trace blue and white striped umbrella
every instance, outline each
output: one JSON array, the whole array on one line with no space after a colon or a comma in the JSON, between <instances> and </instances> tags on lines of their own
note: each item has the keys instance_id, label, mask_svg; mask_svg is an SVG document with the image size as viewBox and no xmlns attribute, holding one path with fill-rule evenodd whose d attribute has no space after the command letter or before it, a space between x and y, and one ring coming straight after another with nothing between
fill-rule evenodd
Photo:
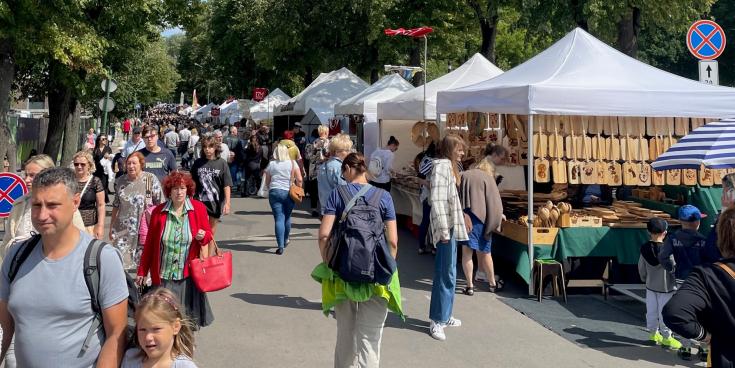
<instances>
[{"instance_id":1,"label":"blue and white striped umbrella","mask_svg":"<svg viewBox=\"0 0 735 368\"><path fill-rule=\"evenodd\" d=\"M735 119L728 119L709 123L694 130L681 139L653 162L651 166L655 170L684 169L699 169L702 164L706 167L713 169L735 168Z\"/></svg>"}]
</instances>

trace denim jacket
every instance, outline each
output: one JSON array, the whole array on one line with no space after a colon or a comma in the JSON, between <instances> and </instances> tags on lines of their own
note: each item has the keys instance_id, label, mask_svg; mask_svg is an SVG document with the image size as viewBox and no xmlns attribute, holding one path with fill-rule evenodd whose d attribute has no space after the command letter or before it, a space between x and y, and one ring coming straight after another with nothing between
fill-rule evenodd
<instances>
[{"instance_id":1,"label":"denim jacket","mask_svg":"<svg viewBox=\"0 0 735 368\"><path fill-rule=\"evenodd\" d=\"M342 160L336 157L332 157L325 163L319 166L317 178L318 186L318 195L321 208L323 209L332 192L337 186L347 184L342 178L341 173Z\"/></svg>"}]
</instances>

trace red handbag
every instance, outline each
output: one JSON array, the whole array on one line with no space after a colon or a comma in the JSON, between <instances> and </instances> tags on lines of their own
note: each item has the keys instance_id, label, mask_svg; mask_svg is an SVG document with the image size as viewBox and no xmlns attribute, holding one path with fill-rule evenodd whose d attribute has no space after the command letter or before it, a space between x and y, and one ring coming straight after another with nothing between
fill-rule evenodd
<instances>
[{"instance_id":1,"label":"red handbag","mask_svg":"<svg viewBox=\"0 0 735 368\"><path fill-rule=\"evenodd\" d=\"M232 255L230 251L222 252L213 239L210 245L214 246L214 254L204 259L198 258L191 260L190 265L190 274L196 287L202 292L211 292L221 290L231 286L232 282Z\"/></svg>"}]
</instances>

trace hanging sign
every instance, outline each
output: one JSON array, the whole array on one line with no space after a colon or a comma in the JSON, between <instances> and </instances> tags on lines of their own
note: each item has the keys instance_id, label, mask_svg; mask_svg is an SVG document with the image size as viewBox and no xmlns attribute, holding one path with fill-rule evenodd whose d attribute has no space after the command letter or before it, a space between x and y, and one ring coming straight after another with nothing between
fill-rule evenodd
<instances>
[{"instance_id":1,"label":"hanging sign","mask_svg":"<svg viewBox=\"0 0 735 368\"><path fill-rule=\"evenodd\" d=\"M5 172L7 173L0 173L0 218L8 217L15 202L24 195L28 193L28 189L25 183L21 177L15 174Z\"/></svg>"},{"instance_id":2,"label":"hanging sign","mask_svg":"<svg viewBox=\"0 0 735 368\"><path fill-rule=\"evenodd\" d=\"M268 89L266 88L254 88L253 92L253 96L252 100L259 102L265 99L268 94Z\"/></svg>"},{"instance_id":3,"label":"hanging sign","mask_svg":"<svg viewBox=\"0 0 735 368\"><path fill-rule=\"evenodd\" d=\"M718 72L718 62L715 60L699 60L699 78L700 82L712 85L719 85Z\"/></svg>"}]
</instances>

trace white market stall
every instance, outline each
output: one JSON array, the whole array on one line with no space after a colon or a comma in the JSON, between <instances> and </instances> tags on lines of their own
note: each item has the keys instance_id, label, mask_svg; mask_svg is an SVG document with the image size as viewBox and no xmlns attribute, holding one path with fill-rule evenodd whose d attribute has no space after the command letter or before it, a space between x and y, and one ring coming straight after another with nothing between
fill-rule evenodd
<instances>
[{"instance_id":1,"label":"white market stall","mask_svg":"<svg viewBox=\"0 0 735 368\"><path fill-rule=\"evenodd\" d=\"M328 73L322 73L303 91L275 109L274 114L274 133L278 136L285 130L291 128L295 122L299 122L312 109L320 116L327 115L331 117L334 113L334 105L368 88L370 85L346 68L342 68Z\"/></svg>"},{"instance_id":2,"label":"white market stall","mask_svg":"<svg viewBox=\"0 0 735 368\"><path fill-rule=\"evenodd\" d=\"M393 73L383 77L368 88L354 96L335 105L334 110L334 115L361 115L364 117L362 127L363 152L368 158L378 146L379 136L379 131L377 115L377 104L390 99L414 88L413 86L398 74Z\"/></svg>"},{"instance_id":3,"label":"white market stall","mask_svg":"<svg viewBox=\"0 0 735 368\"><path fill-rule=\"evenodd\" d=\"M410 164L415 156L422 150L412 144L411 131L414 124L424 120L423 113L425 107L427 121L437 121L436 111L437 93L444 90L466 86L498 76L504 72L481 55L477 53L462 65L453 71L426 84L426 96L424 101L424 87L420 86L386 101L379 102L377 108L377 118L379 122L380 136L379 146L384 144L392 134L398 139L401 145L395 156L394 169L398 169Z\"/></svg>"},{"instance_id":4,"label":"white market stall","mask_svg":"<svg viewBox=\"0 0 735 368\"><path fill-rule=\"evenodd\" d=\"M527 133L534 132L534 115L610 116L615 117L684 117L717 118L731 116L735 113L735 89L704 84L663 71L629 57L600 41L578 27L550 47L524 63L495 78L469 86L438 92L437 113L477 112L528 115ZM533 214L533 188L534 182L533 139L528 139L528 213ZM528 243L529 267L533 267L533 223L528 226Z\"/></svg>"},{"instance_id":5,"label":"white market stall","mask_svg":"<svg viewBox=\"0 0 735 368\"><path fill-rule=\"evenodd\" d=\"M236 98L230 101L226 101L219 106L220 111L219 120L222 123L231 125L239 122L242 117L242 113L240 107L239 101Z\"/></svg>"},{"instance_id":6,"label":"white market stall","mask_svg":"<svg viewBox=\"0 0 735 368\"><path fill-rule=\"evenodd\" d=\"M248 117L257 123L261 121L271 119L276 106L284 104L291 98L279 88L278 88L268 94L265 99L250 107Z\"/></svg>"},{"instance_id":7,"label":"white market stall","mask_svg":"<svg viewBox=\"0 0 735 368\"><path fill-rule=\"evenodd\" d=\"M216 106L214 103L210 103L204 106L203 106L191 113L191 117L201 122L205 118L209 117L209 113L211 112L212 108Z\"/></svg>"}]
</instances>

